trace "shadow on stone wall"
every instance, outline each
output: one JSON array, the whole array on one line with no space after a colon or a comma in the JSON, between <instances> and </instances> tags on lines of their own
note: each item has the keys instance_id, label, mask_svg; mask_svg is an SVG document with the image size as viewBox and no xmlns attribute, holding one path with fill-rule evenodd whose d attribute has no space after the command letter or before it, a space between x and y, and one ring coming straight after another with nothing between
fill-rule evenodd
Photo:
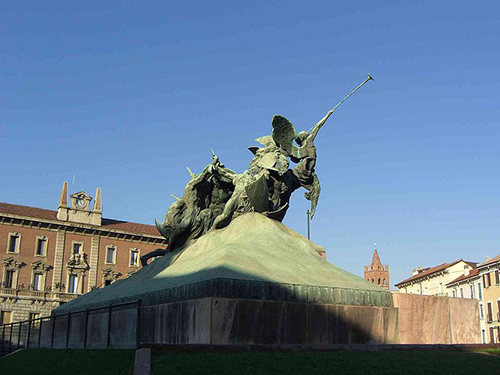
<instances>
[{"instance_id":1,"label":"shadow on stone wall","mask_svg":"<svg viewBox=\"0 0 500 375\"><path fill-rule=\"evenodd\" d=\"M232 278L216 278L165 290L142 294L141 343L172 344L205 344L228 345L240 344L285 345L309 344L313 345L398 343L398 310L393 308L391 294L383 290L379 292L281 283L252 279L252 275L240 273L234 270L218 269L217 274L227 275ZM183 284L183 276L171 279L171 284ZM191 280L193 275L187 275L187 279Z\"/></svg>"}]
</instances>

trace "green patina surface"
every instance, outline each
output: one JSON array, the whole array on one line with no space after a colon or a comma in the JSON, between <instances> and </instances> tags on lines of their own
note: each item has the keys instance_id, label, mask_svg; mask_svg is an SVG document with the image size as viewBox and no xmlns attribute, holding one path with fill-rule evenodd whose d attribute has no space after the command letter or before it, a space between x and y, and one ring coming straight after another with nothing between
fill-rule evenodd
<instances>
[{"instance_id":1,"label":"green patina surface","mask_svg":"<svg viewBox=\"0 0 500 375\"><path fill-rule=\"evenodd\" d=\"M121 280L105 288L93 291L74 300L56 309L56 314L93 307L99 307L134 299L141 299L144 305L162 303L210 296L328 303L381 306L388 307L392 306L391 293L322 259L317 252L318 247L298 233L279 222L269 219L259 213L248 213L237 218L226 228L209 232L196 241L181 249L156 260L127 279Z\"/></svg>"}]
</instances>

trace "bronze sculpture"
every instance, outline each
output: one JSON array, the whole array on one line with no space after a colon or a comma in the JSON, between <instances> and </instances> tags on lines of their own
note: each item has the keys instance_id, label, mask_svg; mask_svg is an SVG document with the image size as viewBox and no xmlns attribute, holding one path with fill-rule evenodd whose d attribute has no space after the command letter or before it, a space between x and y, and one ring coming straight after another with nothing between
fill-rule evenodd
<instances>
[{"instance_id":1,"label":"bronze sculpture","mask_svg":"<svg viewBox=\"0 0 500 375\"><path fill-rule=\"evenodd\" d=\"M369 75L366 79L322 118L309 132L305 131L297 133L292 123L283 116L275 115L272 121L273 130L271 135L256 139L263 147L248 147L254 156L249 165L249 169L240 174L224 166L214 152L212 162L205 167L200 174L194 174L189 170L191 177L184 190L184 195L170 206L162 223L156 222L157 229L168 241L168 249L158 249L141 257L141 262L144 267L150 258L163 255L168 252L177 250L190 241L198 238L210 230L225 228L236 217L248 212L258 212L275 220L282 221L288 209L291 195L294 191L302 187L306 189L305 197L311 202L310 216L311 220L315 213L320 193L320 185L315 169L317 155L314 141L319 131L338 106L368 81L374 79ZM289 159L297 165L293 168L289 168L290 164Z\"/></svg>"}]
</instances>

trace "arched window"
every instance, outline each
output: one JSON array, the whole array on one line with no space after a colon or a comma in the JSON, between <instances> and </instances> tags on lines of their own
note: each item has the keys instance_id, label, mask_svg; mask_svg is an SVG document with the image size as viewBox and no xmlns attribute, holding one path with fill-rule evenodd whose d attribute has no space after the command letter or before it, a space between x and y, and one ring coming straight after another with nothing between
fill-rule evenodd
<instances>
[{"instance_id":1,"label":"arched window","mask_svg":"<svg viewBox=\"0 0 500 375\"><path fill-rule=\"evenodd\" d=\"M374 283L374 279L372 277L371 282Z\"/></svg>"},{"instance_id":2,"label":"arched window","mask_svg":"<svg viewBox=\"0 0 500 375\"><path fill-rule=\"evenodd\" d=\"M383 282L384 287L386 284L386 280L384 277Z\"/></svg>"},{"instance_id":3,"label":"arched window","mask_svg":"<svg viewBox=\"0 0 500 375\"><path fill-rule=\"evenodd\" d=\"M378 285L380 285L381 281L380 277L379 279L378 277Z\"/></svg>"}]
</instances>

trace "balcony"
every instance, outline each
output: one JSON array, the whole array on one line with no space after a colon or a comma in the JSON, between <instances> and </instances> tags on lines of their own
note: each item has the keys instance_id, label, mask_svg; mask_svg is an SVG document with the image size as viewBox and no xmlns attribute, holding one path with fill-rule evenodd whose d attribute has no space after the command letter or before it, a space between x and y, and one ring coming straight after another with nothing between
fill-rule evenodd
<instances>
[{"instance_id":1,"label":"balcony","mask_svg":"<svg viewBox=\"0 0 500 375\"><path fill-rule=\"evenodd\" d=\"M48 290L45 291L33 290L29 288L10 288L0 287L0 299L22 299L44 301L67 302L79 296L80 295L67 293L59 292L55 292Z\"/></svg>"}]
</instances>

